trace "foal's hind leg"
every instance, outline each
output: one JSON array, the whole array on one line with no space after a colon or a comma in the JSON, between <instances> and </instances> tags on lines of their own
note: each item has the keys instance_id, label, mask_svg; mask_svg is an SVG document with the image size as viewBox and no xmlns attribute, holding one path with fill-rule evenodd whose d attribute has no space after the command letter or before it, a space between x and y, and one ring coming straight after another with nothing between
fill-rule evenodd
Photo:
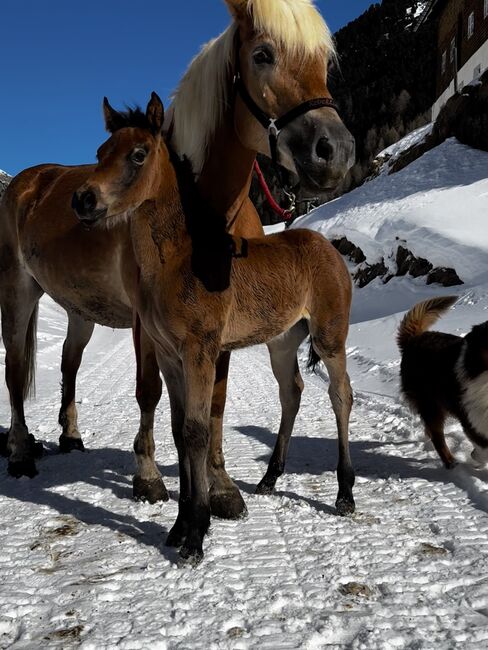
<instances>
[{"instance_id":1,"label":"foal's hind leg","mask_svg":"<svg viewBox=\"0 0 488 650\"><path fill-rule=\"evenodd\" d=\"M139 322L134 329L136 352L138 367L138 375L136 395L140 410L140 427L134 442L134 449L136 460L137 470L133 480L133 495L135 499L154 503L158 501L167 501L169 497L161 475L155 462L155 447L153 433L155 410L161 397L162 385L157 361L153 345Z\"/></svg>"},{"instance_id":2,"label":"foal's hind leg","mask_svg":"<svg viewBox=\"0 0 488 650\"><path fill-rule=\"evenodd\" d=\"M279 393L282 410L281 421L276 444L265 475L256 488L256 494L272 494L277 480L284 470L290 440L296 416L300 407L301 397L304 385L299 369L297 358L297 349L308 334L308 327L305 320L300 322L283 335L271 341L268 345L273 373L279 385Z\"/></svg>"},{"instance_id":3,"label":"foal's hind leg","mask_svg":"<svg viewBox=\"0 0 488 650\"><path fill-rule=\"evenodd\" d=\"M216 366L216 377L212 399L210 429L210 444L207 464L210 488L210 504L212 515L222 518L231 519L236 519L246 514L247 508L239 490L226 471L224 456L222 448L223 428L223 418L226 396L230 356L229 352L220 353Z\"/></svg>"},{"instance_id":4,"label":"foal's hind leg","mask_svg":"<svg viewBox=\"0 0 488 650\"><path fill-rule=\"evenodd\" d=\"M61 367L62 373L62 401L58 419L63 430L59 440L60 451L64 453L74 450L84 450L83 442L78 429L76 402L75 404L76 379L84 350L91 338L94 328L94 323L86 321L73 312L68 312L68 331L63 347Z\"/></svg>"},{"instance_id":5,"label":"foal's hind leg","mask_svg":"<svg viewBox=\"0 0 488 650\"><path fill-rule=\"evenodd\" d=\"M6 371L6 381L10 396L11 412L11 423L7 444L7 451L9 455L8 472L15 477L25 476L32 477L36 475L35 457L39 450L32 436L28 433L24 413L24 402L34 381L37 313L39 299L43 292L37 283L23 271L17 268L11 272L5 272L0 287L0 303L2 319L2 335L6 353L5 361Z\"/></svg>"},{"instance_id":6,"label":"foal's hind leg","mask_svg":"<svg viewBox=\"0 0 488 650\"><path fill-rule=\"evenodd\" d=\"M344 341L338 341L334 335L325 336L322 332L334 332L334 325L333 323L328 327L321 329L316 333L312 332L312 340L314 348L325 364L329 375L329 395L336 419L338 434L339 459L337 469L339 488L336 503L338 514L343 515L353 513L355 509L355 504L352 491L355 479L354 472L351 461L349 447L349 419L353 401L353 397L348 374L346 368L346 355Z\"/></svg>"}]
</instances>

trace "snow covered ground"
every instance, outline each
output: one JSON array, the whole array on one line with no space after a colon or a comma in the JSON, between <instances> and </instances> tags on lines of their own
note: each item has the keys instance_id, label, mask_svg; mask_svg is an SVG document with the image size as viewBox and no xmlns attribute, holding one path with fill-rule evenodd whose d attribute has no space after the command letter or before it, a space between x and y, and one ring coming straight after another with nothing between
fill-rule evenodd
<instances>
[{"instance_id":1,"label":"snow covered ground","mask_svg":"<svg viewBox=\"0 0 488 650\"><path fill-rule=\"evenodd\" d=\"M422 298L447 291L407 277L383 285L379 280L356 292L347 355L356 398L351 425L351 449L357 476L355 491L357 514L343 519L334 515L336 446L334 419L327 399L326 377L305 375L306 388L292 440L287 469L274 496L257 496L252 493L265 470L279 421L278 397L265 348L254 348L233 354L225 428L226 465L245 495L249 511L247 519L236 522L214 520L205 545L205 559L197 569L178 567L176 554L163 545L177 512L177 464L170 433L167 397L164 393L157 419L157 458L171 496L169 503L150 505L131 501L132 443L137 427L132 346L129 333L97 328L79 374L78 390L81 428L89 452L58 456L59 361L66 323L62 311L48 299L42 300L39 326L38 393L27 409L31 432L45 442L46 454L38 463L39 474L34 480L7 478L5 460L0 460L0 546L0 648L33 648L215 648L314 649L347 647L356 650L404 648L488 648L488 469L475 470L467 460L471 448L455 422L448 428L448 441L461 465L449 472L425 443L419 422L411 416L398 395L398 355L393 338L403 310ZM465 333L471 325L488 319L487 228L482 226L488 207L487 155L467 149L451 141L394 176L384 175L308 216L301 222L324 232L360 236L365 247L387 256L397 230L419 254L425 241L443 264L455 266L467 284L456 289L461 301L438 325L446 331ZM4 387L0 393L0 424L8 427L8 396Z\"/></svg>"}]
</instances>

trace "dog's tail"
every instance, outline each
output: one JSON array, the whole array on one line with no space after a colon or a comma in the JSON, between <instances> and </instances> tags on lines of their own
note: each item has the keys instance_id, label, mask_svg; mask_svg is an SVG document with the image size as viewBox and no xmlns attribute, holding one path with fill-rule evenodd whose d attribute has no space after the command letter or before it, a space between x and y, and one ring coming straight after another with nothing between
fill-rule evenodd
<instances>
[{"instance_id":1,"label":"dog's tail","mask_svg":"<svg viewBox=\"0 0 488 650\"><path fill-rule=\"evenodd\" d=\"M420 335L431 327L441 316L445 312L458 300L458 296L443 296L430 299L417 304L405 315L399 327L397 335L397 342L400 350L403 350L406 344L413 338Z\"/></svg>"}]
</instances>

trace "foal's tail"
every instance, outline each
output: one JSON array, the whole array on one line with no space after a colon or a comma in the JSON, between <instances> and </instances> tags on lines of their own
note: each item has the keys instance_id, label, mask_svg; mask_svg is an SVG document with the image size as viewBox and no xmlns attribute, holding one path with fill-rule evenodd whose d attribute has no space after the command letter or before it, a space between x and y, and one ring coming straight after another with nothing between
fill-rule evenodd
<instances>
[{"instance_id":1,"label":"foal's tail","mask_svg":"<svg viewBox=\"0 0 488 650\"><path fill-rule=\"evenodd\" d=\"M310 337L309 344L309 353L307 365L307 368L312 370L315 374L317 366L320 362L321 358L315 350L312 341Z\"/></svg>"},{"instance_id":2,"label":"foal's tail","mask_svg":"<svg viewBox=\"0 0 488 650\"><path fill-rule=\"evenodd\" d=\"M397 334L397 342L401 352L410 340L426 331L458 300L458 296L443 296L430 299L417 304L405 315L399 327Z\"/></svg>"},{"instance_id":3,"label":"foal's tail","mask_svg":"<svg viewBox=\"0 0 488 650\"><path fill-rule=\"evenodd\" d=\"M30 318L26 335L24 354L25 367L23 391L23 396L25 400L28 397L33 397L35 393L36 355L37 347L37 327L39 303L37 302Z\"/></svg>"}]
</instances>

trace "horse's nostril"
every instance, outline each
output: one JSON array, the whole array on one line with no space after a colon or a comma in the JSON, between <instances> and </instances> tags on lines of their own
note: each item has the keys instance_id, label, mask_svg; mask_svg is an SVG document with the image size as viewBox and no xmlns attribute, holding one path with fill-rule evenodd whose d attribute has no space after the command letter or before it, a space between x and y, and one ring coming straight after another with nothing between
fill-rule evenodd
<instances>
[{"instance_id":1,"label":"horse's nostril","mask_svg":"<svg viewBox=\"0 0 488 650\"><path fill-rule=\"evenodd\" d=\"M93 211L96 207L97 203L97 199L93 191L86 191L81 195L80 199L85 213L89 213Z\"/></svg>"},{"instance_id":2,"label":"horse's nostril","mask_svg":"<svg viewBox=\"0 0 488 650\"><path fill-rule=\"evenodd\" d=\"M327 137L323 136L318 141L316 145L316 153L319 159L324 160L322 161L328 162L332 159L334 150L332 145Z\"/></svg>"}]
</instances>

